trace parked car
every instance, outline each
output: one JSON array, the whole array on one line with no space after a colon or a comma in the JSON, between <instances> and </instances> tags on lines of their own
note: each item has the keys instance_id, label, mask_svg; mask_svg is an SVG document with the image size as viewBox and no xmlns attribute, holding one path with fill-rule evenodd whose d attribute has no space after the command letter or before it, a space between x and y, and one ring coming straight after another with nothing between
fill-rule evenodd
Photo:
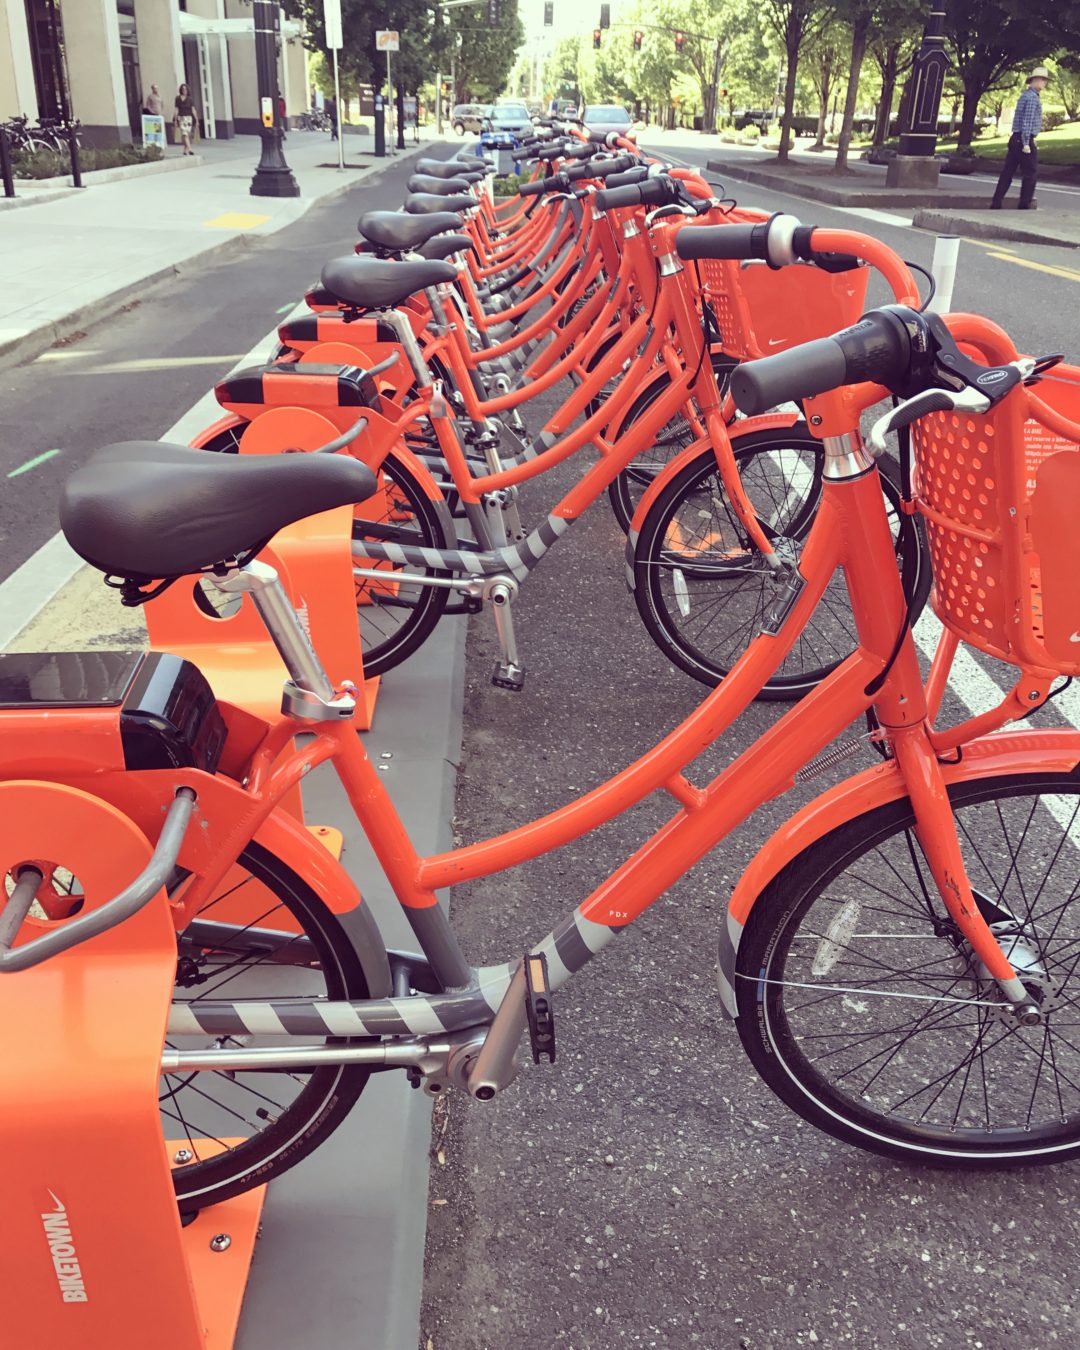
<instances>
[{"instance_id":1,"label":"parked car","mask_svg":"<svg viewBox=\"0 0 1080 1350\"><path fill-rule=\"evenodd\" d=\"M614 132L623 137L634 139L633 122L628 110L619 105L586 105L582 112L582 120L588 132L605 134Z\"/></svg>"},{"instance_id":2,"label":"parked car","mask_svg":"<svg viewBox=\"0 0 1080 1350\"><path fill-rule=\"evenodd\" d=\"M525 103L520 101L499 100L489 109L485 120L495 132L509 133L518 138L532 129L532 119Z\"/></svg>"},{"instance_id":3,"label":"parked car","mask_svg":"<svg viewBox=\"0 0 1080 1350\"><path fill-rule=\"evenodd\" d=\"M452 109L451 122L456 133L461 136L468 132L478 135L482 128L483 122L490 112L490 105L482 104L459 104Z\"/></svg>"}]
</instances>

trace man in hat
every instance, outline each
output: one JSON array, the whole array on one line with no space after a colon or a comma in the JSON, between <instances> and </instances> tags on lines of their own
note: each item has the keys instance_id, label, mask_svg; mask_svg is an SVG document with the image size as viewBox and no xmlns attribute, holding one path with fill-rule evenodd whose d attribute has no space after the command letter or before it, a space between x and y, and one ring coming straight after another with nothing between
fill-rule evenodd
<instances>
[{"instance_id":1,"label":"man in hat","mask_svg":"<svg viewBox=\"0 0 1080 1350\"><path fill-rule=\"evenodd\" d=\"M1036 138L1042 127L1042 110L1040 92L1048 84L1049 72L1045 66L1037 66L1025 82L1027 86L1017 103L1003 167L991 201L991 209L1000 209L1018 167L1021 177L1019 209L1033 209L1037 170Z\"/></svg>"}]
</instances>

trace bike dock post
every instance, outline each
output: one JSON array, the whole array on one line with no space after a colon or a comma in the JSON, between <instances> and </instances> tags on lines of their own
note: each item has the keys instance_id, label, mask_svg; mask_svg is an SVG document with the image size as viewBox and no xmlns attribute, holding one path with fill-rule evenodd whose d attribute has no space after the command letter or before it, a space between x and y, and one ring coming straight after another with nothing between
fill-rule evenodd
<instances>
[{"instance_id":1,"label":"bike dock post","mask_svg":"<svg viewBox=\"0 0 1080 1350\"><path fill-rule=\"evenodd\" d=\"M70 124L67 128L67 137L71 166L73 184L74 188L84 188L79 159L79 148L76 127Z\"/></svg>"},{"instance_id":2,"label":"bike dock post","mask_svg":"<svg viewBox=\"0 0 1080 1350\"><path fill-rule=\"evenodd\" d=\"M5 198L15 198L15 189L9 142L6 131L0 128L0 175L2 179Z\"/></svg>"},{"instance_id":3,"label":"bike dock post","mask_svg":"<svg viewBox=\"0 0 1080 1350\"><path fill-rule=\"evenodd\" d=\"M5 1222L0 1228L0 1269L11 1297L5 1309L4 1345L69 1350L228 1350L233 1344L266 1188L210 1208L183 1227L170 1175L177 1145L163 1143L159 1110L159 1068L176 967L176 937L164 889L127 921L33 967L0 975L0 1146L11 1163L5 1178ZM110 803L62 783L21 781L0 785L0 850L5 858L64 859L78 874L91 908L117 894L146 867L153 850L142 830ZM22 927L46 928L49 921L27 918Z\"/></svg>"}]
</instances>

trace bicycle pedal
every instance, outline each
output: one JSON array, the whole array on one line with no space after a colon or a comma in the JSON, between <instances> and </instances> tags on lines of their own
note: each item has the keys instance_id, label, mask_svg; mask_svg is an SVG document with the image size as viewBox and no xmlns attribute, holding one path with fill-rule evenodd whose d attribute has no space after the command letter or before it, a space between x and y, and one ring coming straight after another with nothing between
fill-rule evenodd
<instances>
[{"instance_id":1,"label":"bicycle pedal","mask_svg":"<svg viewBox=\"0 0 1080 1350\"><path fill-rule=\"evenodd\" d=\"M525 668L510 662L497 661L494 666L491 681L494 686L500 688L516 692L523 690L525 682Z\"/></svg>"},{"instance_id":2,"label":"bicycle pedal","mask_svg":"<svg viewBox=\"0 0 1080 1350\"><path fill-rule=\"evenodd\" d=\"M527 954L524 959L526 990L525 1000L530 1040L534 1063L539 1064L544 1057L550 1064L555 1062L556 1054L553 997L548 978L547 958L542 954Z\"/></svg>"}]
</instances>

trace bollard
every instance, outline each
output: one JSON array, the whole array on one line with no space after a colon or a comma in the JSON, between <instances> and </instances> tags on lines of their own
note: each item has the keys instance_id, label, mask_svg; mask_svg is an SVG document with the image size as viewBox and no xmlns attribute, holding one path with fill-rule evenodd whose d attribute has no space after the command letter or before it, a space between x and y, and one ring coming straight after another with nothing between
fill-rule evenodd
<instances>
[{"instance_id":1,"label":"bollard","mask_svg":"<svg viewBox=\"0 0 1080 1350\"><path fill-rule=\"evenodd\" d=\"M954 235L941 235L936 238L930 271L936 283L935 295L927 306L927 311L942 314L950 312L956 274L959 243L959 237Z\"/></svg>"},{"instance_id":2,"label":"bollard","mask_svg":"<svg viewBox=\"0 0 1080 1350\"><path fill-rule=\"evenodd\" d=\"M385 121L385 112L383 99L380 94L376 94L374 98L374 157L385 157L387 153Z\"/></svg>"},{"instance_id":3,"label":"bollard","mask_svg":"<svg viewBox=\"0 0 1080 1350\"><path fill-rule=\"evenodd\" d=\"M67 135L73 184L75 188L83 188L79 160L79 149L77 137L77 128L70 124L67 128Z\"/></svg>"},{"instance_id":4,"label":"bollard","mask_svg":"<svg viewBox=\"0 0 1080 1350\"><path fill-rule=\"evenodd\" d=\"M0 174L2 178L5 197L15 198L15 191L10 151L7 133L0 127Z\"/></svg>"}]
</instances>

